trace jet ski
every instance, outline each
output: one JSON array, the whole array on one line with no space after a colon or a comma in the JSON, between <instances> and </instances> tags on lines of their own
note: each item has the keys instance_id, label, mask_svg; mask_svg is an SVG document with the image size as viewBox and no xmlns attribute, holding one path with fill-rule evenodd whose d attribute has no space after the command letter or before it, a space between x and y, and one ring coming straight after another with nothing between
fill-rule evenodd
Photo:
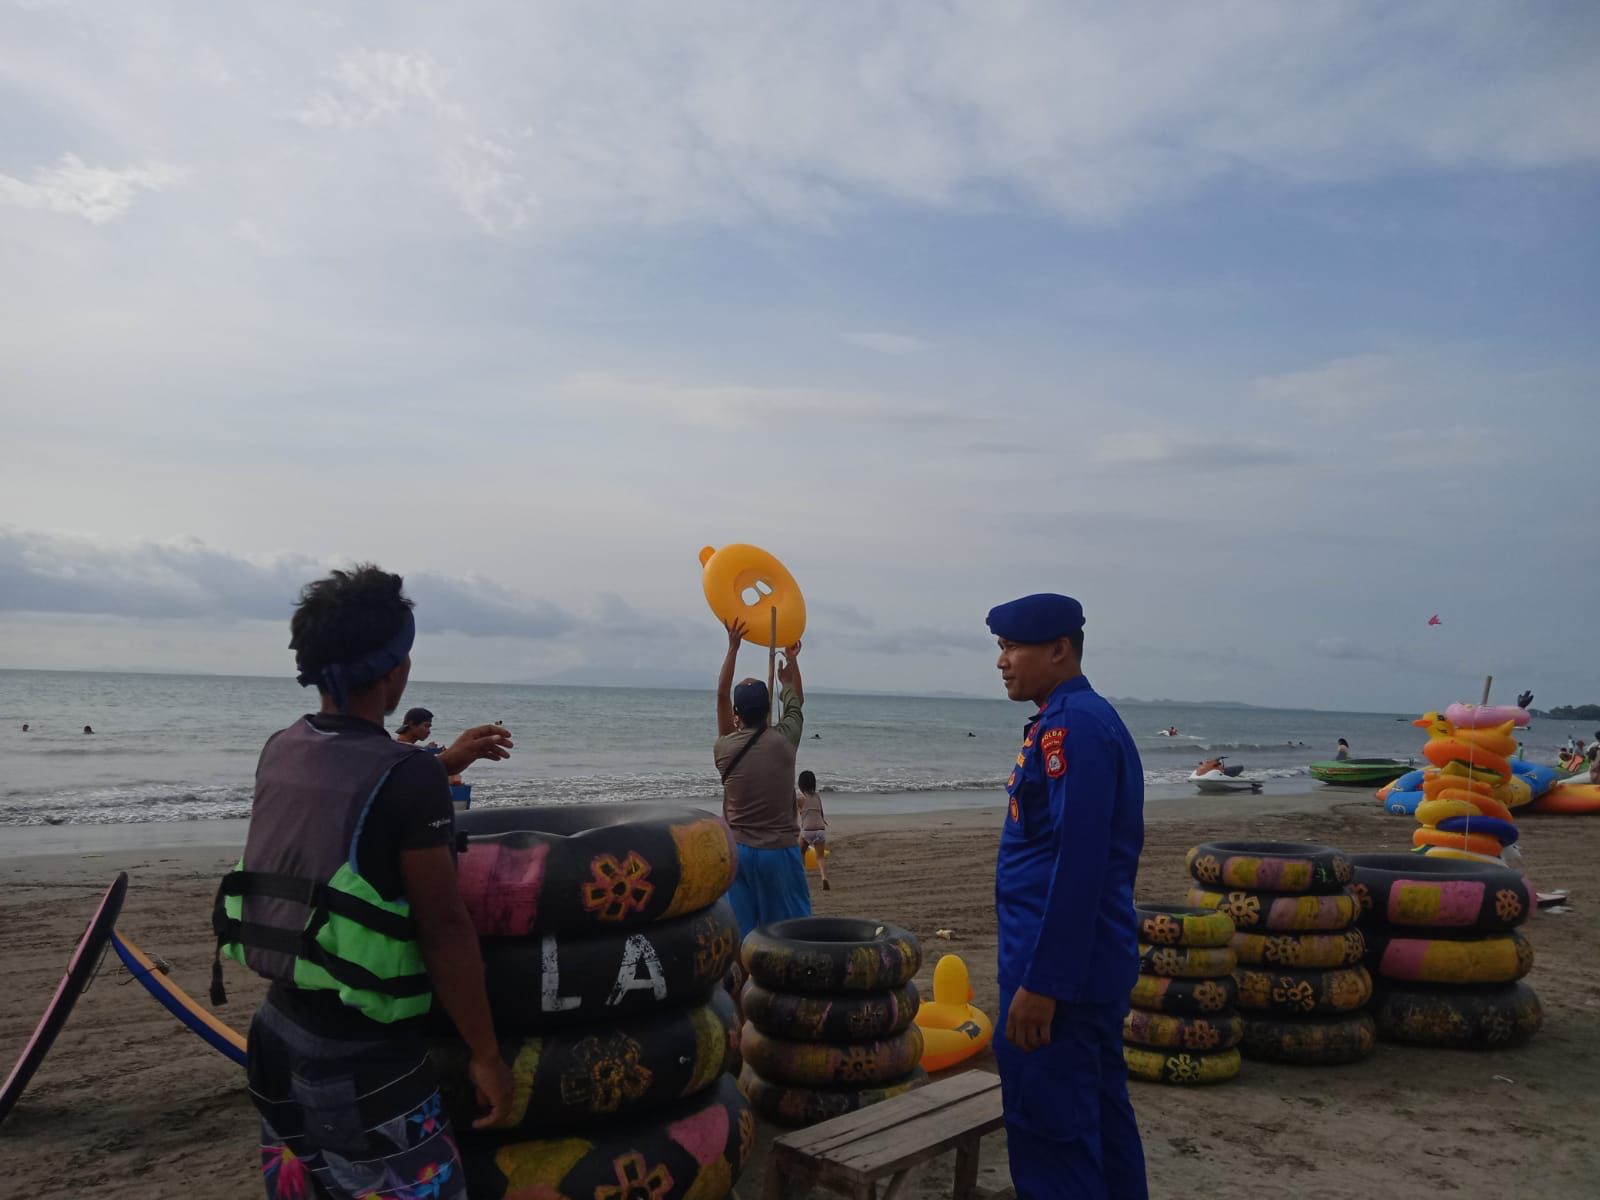
<instances>
[{"instance_id":1,"label":"jet ski","mask_svg":"<svg viewBox=\"0 0 1600 1200\"><path fill-rule=\"evenodd\" d=\"M1243 766L1227 766L1223 757L1218 757L1201 761L1187 779L1203 793L1234 792L1248 791L1256 794L1262 790L1262 781L1245 775Z\"/></svg>"}]
</instances>

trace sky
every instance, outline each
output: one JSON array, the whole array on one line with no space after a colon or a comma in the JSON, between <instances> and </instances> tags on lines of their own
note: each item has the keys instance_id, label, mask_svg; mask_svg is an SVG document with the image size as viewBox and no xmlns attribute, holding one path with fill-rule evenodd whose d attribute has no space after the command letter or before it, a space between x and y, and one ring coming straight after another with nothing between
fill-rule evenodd
<instances>
[{"instance_id":1,"label":"sky","mask_svg":"<svg viewBox=\"0 0 1600 1200\"><path fill-rule=\"evenodd\" d=\"M986 610L1029 591L1067 591L1085 605L1087 674L1107 694L1403 712L1532 687L1539 705L1600 701L1593 651L1600 559L1595 413L1600 366L1600 8L1584 3L854 3L127 4L0 0L0 667L292 673L285 624L299 586L332 566L370 560L403 574L419 605L418 679L710 684L725 642L699 587L700 547L752 541L782 557L805 590L810 616L803 662L811 686L998 695Z\"/></svg>"}]
</instances>

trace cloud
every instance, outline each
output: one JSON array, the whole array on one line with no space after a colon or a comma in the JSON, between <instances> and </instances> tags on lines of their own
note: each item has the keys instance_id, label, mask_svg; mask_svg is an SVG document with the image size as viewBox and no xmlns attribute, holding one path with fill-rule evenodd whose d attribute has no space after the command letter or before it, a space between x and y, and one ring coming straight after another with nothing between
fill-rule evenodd
<instances>
[{"instance_id":1,"label":"cloud","mask_svg":"<svg viewBox=\"0 0 1600 1200\"><path fill-rule=\"evenodd\" d=\"M1401 171L1583 167L1600 159L1600 83L1592 69L1593 16L1572 11L1485 10L1464 21L1452 3L1384 4L1179 6L1173 9L1035 2L814 6L804 20L731 0L689 0L631 9L625 29L594 5L479 3L456 15L429 4L390 4L305 25L264 7L229 6L202 21L162 22L115 11L33 11L11 17L0 62L27 106L61 113L89 137L143 144L151 131L212 161L216 177L294 195L298 218L314 227L331 213L406 232L442 198L465 227L493 236L548 234L586 227L774 223L818 228L881 204L970 212L1036 208L1075 222L1107 223L1233 179L1294 187L1366 181ZM59 194L51 180L11 181L12 195ZM102 187L149 187L134 176Z\"/></svg>"},{"instance_id":2,"label":"cloud","mask_svg":"<svg viewBox=\"0 0 1600 1200\"><path fill-rule=\"evenodd\" d=\"M914 336L890 332L876 331L861 331L843 334L845 341L863 348L887 355L903 356L922 352L929 348L929 343Z\"/></svg>"},{"instance_id":3,"label":"cloud","mask_svg":"<svg viewBox=\"0 0 1600 1200\"><path fill-rule=\"evenodd\" d=\"M1272 466L1282 465L1295 461L1298 455L1288 448L1268 441L1250 438L1213 438L1197 435L1181 436L1150 431L1113 434L1098 440L1092 452L1092 460L1099 465L1113 467L1144 467L1193 468Z\"/></svg>"},{"instance_id":4,"label":"cloud","mask_svg":"<svg viewBox=\"0 0 1600 1200\"><path fill-rule=\"evenodd\" d=\"M78 216L96 226L113 222L129 210L142 192L160 192L169 189L183 178L184 171L163 162L148 162L121 168L91 167L73 153L64 153L54 166L35 168L30 182L0 173L0 205L37 209Z\"/></svg>"},{"instance_id":5,"label":"cloud","mask_svg":"<svg viewBox=\"0 0 1600 1200\"><path fill-rule=\"evenodd\" d=\"M1258 398L1271 404L1288 406L1309 417L1330 422L1344 421L1376 408L1385 406L1402 396L1404 383L1392 357L1379 354L1365 354L1332 360L1312 368L1259 378L1252 388Z\"/></svg>"},{"instance_id":6,"label":"cloud","mask_svg":"<svg viewBox=\"0 0 1600 1200\"><path fill-rule=\"evenodd\" d=\"M162 620L286 620L303 584L326 573L330 565L300 555L256 561L211 548L196 540L119 545L0 527L0 612L93 615ZM580 632L603 632L609 635L647 635L660 631L660 624L646 620L615 596L602 597L593 616L577 615L547 601L519 593L476 575L458 578L424 572L406 576L407 592L417 601L419 627L475 637L553 638Z\"/></svg>"},{"instance_id":7,"label":"cloud","mask_svg":"<svg viewBox=\"0 0 1600 1200\"><path fill-rule=\"evenodd\" d=\"M638 377L600 371L573 374L563 383L562 392L591 410L601 405L660 415L684 425L725 430L796 429L837 424L883 426L898 429L965 426L973 419L952 408L875 392Z\"/></svg>"}]
</instances>

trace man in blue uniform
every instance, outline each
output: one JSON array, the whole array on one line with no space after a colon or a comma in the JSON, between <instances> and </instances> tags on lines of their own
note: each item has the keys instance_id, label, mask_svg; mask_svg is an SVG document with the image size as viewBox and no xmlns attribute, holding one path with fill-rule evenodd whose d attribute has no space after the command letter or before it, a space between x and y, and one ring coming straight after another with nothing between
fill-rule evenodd
<instances>
[{"instance_id":1,"label":"man in blue uniform","mask_svg":"<svg viewBox=\"0 0 1600 1200\"><path fill-rule=\"evenodd\" d=\"M1127 1091L1121 1032L1139 962L1132 890L1143 839L1143 775L1139 755L1120 717L1081 672L1084 616L1079 602L1063 595L1036 594L993 608L986 619L1001 648L998 663L1010 699L1037 704L1007 785L1008 805L996 870L1001 1032L993 1042L1001 1076L1012 1178L1021 1200L1146 1200L1147 1191L1141 1142Z\"/></svg>"}]
</instances>

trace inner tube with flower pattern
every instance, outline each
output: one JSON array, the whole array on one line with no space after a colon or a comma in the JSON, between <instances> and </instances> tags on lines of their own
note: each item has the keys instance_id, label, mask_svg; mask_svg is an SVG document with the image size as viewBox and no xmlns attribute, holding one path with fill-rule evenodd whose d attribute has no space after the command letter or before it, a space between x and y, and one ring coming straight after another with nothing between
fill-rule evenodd
<instances>
[{"instance_id":1,"label":"inner tube with flower pattern","mask_svg":"<svg viewBox=\"0 0 1600 1200\"><path fill-rule=\"evenodd\" d=\"M585 937L548 933L524 938L485 938L480 941L489 1000L497 1025L504 1030L534 1030L598 1020L609 1021L703 1001L709 990L721 984L738 948L738 926L732 908L725 898L702 912L644 927Z\"/></svg>"},{"instance_id":2,"label":"inner tube with flower pattern","mask_svg":"<svg viewBox=\"0 0 1600 1200\"><path fill-rule=\"evenodd\" d=\"M919 1006L919 995L914 982L899 988L876 993L810 994L772 992L751 980L745 984L741 996L742 1013L758 1030L773 1037L816 1042L860 1042L899 1033L912 1024Z\"/></svg>"},{"instance_id":3,"label":"inner tube with flower pattern","mask_svg":"<svg viewBox=\"0 0 1600 1200\"><path fill-rule=\"evenodd\" d=\"M1372 1012L1382 1039L1415 1045L1471 1049L1500 1049L1518 1046L1529 1040L1542 1025L1542 1009L1536 993L1526 983L1468 988L1431 986L1416 984L1398 985L1384 982L1375 989Z\"/></svg>"},{"instance_id":4,"label":"inner tube with flower pattern","mask_svg":"<svg viewBox=\"0 0 1600 1200\"><path fill-rule=\"evenodd\" d=\"M1531 970L1534 957L1532 944L1517 931L1504 934L1467 938L1433 938L1378 933L1369 939L1367 962L1372 971L1385 980L1447 984L1479 984L1508 983L1520 979Z\"/></svg>"},{"instance_id":5,"label":"inner tube with flower pattern","mask_svg":"<svg viewBox=\"0 0 1600 1200\"><path fill-rule=\"evenodd\" d=\"M502 1033L499 1045L515 1081L507 1128L538 1136L552 1129L581 1129L594 1121L658 1107L698 1093L715 1083L739 1043L734 1001L718 987L704 1004L638 1019L539 1034ZM458 1129L469 1127L476 1112L476 1090L468 1075L469 1053L464 1043L455 1040L436 1042L431 1053L447 1112Z\"/></svg>"},{"instance_id":6,"label":"inner tube with flower pattern","mask_svg":"<svg viewBox=\"0 0 1600 1200\"><path fill-rule=\"evenodd\" d=\"M743 1060L767 1082L815 1087L854 1087L900 1080L919 1064L924 1048L922 1030L915 1025L882 1039L852 1043L818 1043L771 1038L747 1021L740 1037Z\"/></svg>"},{"instance_id":7,"label":"inner tube with flower pattern","mask_svg":"<svg viewBox=\"0 0 1600 1200\"><path fill-rule=\"evenodd\" d=\"M1536 906L1532 888L1525 876L1503 865L1438 858L1407 853L1353 855L1354 881L1352 887L1361 904L1365 922L1401 930L1459 933L1507 931L1523 923Z\"/></svg>"},{"instance_id":8,"label":"inner tube with flower pattern","mask_svg":"<svg viewBox=\"0 0 1600 1200\"><path fill-rule=\"evenodd\" d=\"M1237 1077L1242 1063L1237 1048L1211 1054L1149 1049L1124 1044L1123 1051L1130 1077L1142 1080L1177 1085L1204 1085L1223 1082Z\"/></svg>"},{"instance_id":9,"label":"inner tube with flower pattern","mask_svg":"<svg viewBox=\"0 0 1600 1200\"><path fill-rule=\"evenodd\" d=\"M693 1200L730 1194L754 1147L756 1119L731 1076L723 1076L715 1086L688 1100L628 1121L595 1123L569 1135L530 1140L458 1130L463 1166L473 1200L518 1200L525 1197L648 1197L652 1200Z\"/></svg>"},{"instance_id":10,"label":"inner tube with flower pattern","mask_svg":"<svg viewBox=\"0 0 1600 1200\"><path fill-rule=\"evenodd\" d=\"M480 936L523 936L549 929L568 934L611 931L680 916L709 907L729 888L736 870L737 850L728 827L720 818L699 810L648 802L474 809L456 816L456 830L467 836L466 850L458 859L458 878L463 897Z\"/></svg>"},{"instance_id":11,"label":"inner tube with flower pattern","mask_svg":"<svg viewBox=\"0 0 1600 1200\"><path fill-rule=\"evenodd\" d=\"M1203 844L1189 849L1186 860L1191 876L1202 885L1257 890L1275 893L1329 893L1341 891L1350 880L1350 868L1346 856L1336 848L1317 844L1267 841L1229 841Z\"/></svg>"},{"instance_id":12,"label":"inner tube with flower pattern","mask_svg":"<svg viewBox=\"0 0 1600 1200\"><path fill-rule=\"evenodd\" d=\"M1290 932L1342 930L1356 921L1359 911L1355 896L1346 890L1320 895L1275 896L1271 894L1241 890L1225 891L1195 886L1188 894L1189 902L1201 907L1212 908L1229 916L1239 930L1264 930Z\"/></svg>"},{"instance_id":13,"label":"inner tube with flower pattern","mask_svg":"<svg viewBox=\"0 0 1600 1200\"><path fill-rule=\"evenodd\" d=\"M739 1076L738 1085L757 1114L774 1123L791 1127L810 1125L858 1110L905 1093L925 1082L928 1074L919 1067L900 1080L854 1088L829 1088L786 1085L765 1080L747 1064Z\"/></svg>"},{"instance_id":14,"label":"inner tube with flower pattern","mask_svg":"<svg viewBox=\"0 0 1600 1200\"><path fill-rule=\"evenodd\" d=\"M1324 934L1240 933L1235 935L1232 945L1239 962L1252 965L1266 963L1305 968L1326 968L1348 966L1361 962L1365 952L1365 941L1360 929L1351 928L1344 931Z\"/></svg>"},{"instance_id":15,"label":"inner tube with flower pattern","mask_svg":"<svg viewBox=\"0 0 1600 1200\"><path fill-rule=\"evenodd\" d=\"M1237 983L1232 975L1209 979L1187 979L1140 975L1131 990L1130 1001L1133 1007L1143 1010L1176 1015L1200 1015L1215 1016L1233 1007L1237 999Z\"/></svg>"},{"instance_id":16,"label":"inner tube with flower pattern","mask_svg":"<svg viewBox=\"0 0 1600 1200\"><path fill-rule=\"evenodd\" d=\"M1236 964L1235 952L1229 947L1202 947L1156 946L1139 944L1139 969L1142 974L1188 978L1212 978L1231 974Z\"/></svg>"},{"instance_id":17,"label":"inner tube with flower pattern","mask_svg":"<svg viewBox=\"0 0 1600 1200\"><path fill-rule=\"evenodd\" d=\"M1302 970L1264 967L1240 967L1235 976L1239 987L1238 1004L1241 1009L1272 1014L1287 1016L1331 1015L1353 1011L1364 1006L1370 998L1372 987L1370 975L1364 967Z\"/></svg>"},{"instance_id":18,"label":"inner tube with flower pattern","mask_svg":"<svg viewBox=\"0 0 1600 1200\"><path fill-rule=\"evenodd\" d=\"M1244 1019L1241 1052L1246 1058L1300 1065L1338 1065L1362 1061L1372 1053L1376 1040L1376 1028L1372 1017L1364 1012L1349 1016L1326 1019L1269 1019L1251 1016Z\"/></svg>"},{"instance_id":19,"label":"inner tube with flower pattern","mask_svg":"<svg viewBox=\"0 0 1600 1200\"><path fill-rule=\"evenodd\" d=\"M1208 1017L1178 1017L1134 1008L1125 1016L1123 1034L1125 1042L1151 1048L1176 1048L1210 1053L1235 1048L1243 1035L1243 1023L1237 1013Z\"/></svg>"},{"instance_id":20,"label":"inner tube with flower pattern","mask_svg":"<svg viewBox=\"0 0 1600 1200\"><path fill-rule=\"evenodd\" d=\"M895 925L860 918L804 917L775 922L755 929L744 939L741 956L750 978L772 991L801 993L879 991L901 987L912 979L921 965L921 949L913 934Z\"/></svg>"},{"instance_id":21,"label":"inner tube with flower pattern","mask_svg":"<svg viewBox=\"0 0 1600 1200\"><path fill-rule=\"evenodd\" d=\"M1135 904L1135 916L1139 923L1139 938L1141 942L1156 946L1173 945L1188 947L1221 947L1229 945L1235 926L1227 915L1208 908L1173 905L1143 905Z\"/></svg>"}]
</instances>

